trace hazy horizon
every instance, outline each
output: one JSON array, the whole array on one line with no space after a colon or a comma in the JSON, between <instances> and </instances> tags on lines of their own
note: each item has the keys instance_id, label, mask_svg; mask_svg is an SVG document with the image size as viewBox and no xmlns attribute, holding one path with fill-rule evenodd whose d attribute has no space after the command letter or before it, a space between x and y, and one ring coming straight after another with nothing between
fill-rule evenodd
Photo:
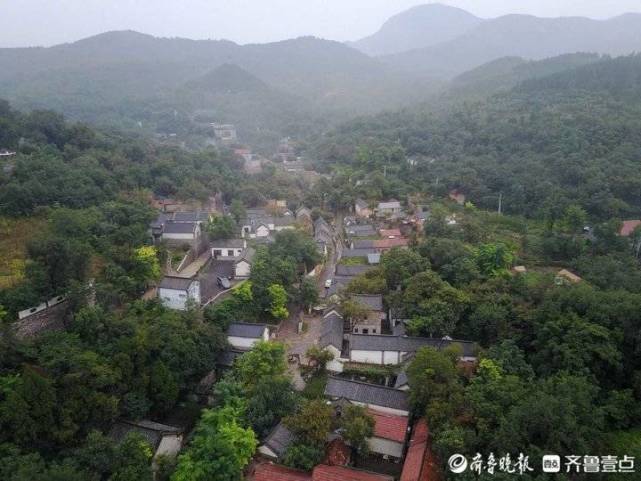
<instances>
[{"instance_id":1,"label":"hazy horizon","mask_svg":"<svg viewBox=\"0 0 641 481\"><path fill-rule=\"evenodd\" d=\"M0 47L48 46L77 40L113 30L132 30L160 37L180 37L196 39L225 39L240 43L265 43L307 35L340 41L356 40L376 32L388 18L411 7L428 3L440 3L462 8L480 17L492 18L511 13L528 14L545 17L576 16L605 19L629 12L641 12L641 3L637 0L524 0L515 5L513 0L445 0L437 1L397 0L393 2L386 0L309 0L304 3L296 0L241 0L227 1L187 0L180 3L163 0L111 0L107 6L99 0L60 0L54 3L46 0L23 0L13 3L3 2L3 28L0 32ZM29 19L29 28L25 28L25 18Z\"/></svg>"}]
</instances>

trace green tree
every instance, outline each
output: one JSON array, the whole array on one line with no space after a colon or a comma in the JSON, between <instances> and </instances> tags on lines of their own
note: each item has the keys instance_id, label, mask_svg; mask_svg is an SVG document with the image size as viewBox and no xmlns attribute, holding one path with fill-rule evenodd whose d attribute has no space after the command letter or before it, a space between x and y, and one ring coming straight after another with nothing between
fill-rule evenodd
<instances>
[{"instance_id":1,"label":"green tree","mask_svg":"<svg viewBox=\"0 0 641 481\"><path fill-rule=\"evenodd\" d=\"M283 422L297 438L298 442L307 445L321 447L324 445L327 435L330 431L332 423L333 408L320 398L319 400L309 400L303 401L298 412L288 417L284 418Z\"/></svg>"},{"instance_id":2,"label":"green tree","mask_svg":"<svg viewBox=\"0 0 641 481\"><path fill-rule=\"evenodd\" d=\"M286 307L288 299L287 291L279 284L272 284L267 289L270 299L270 303L269 312L274 319L281 320L285 319L289 316L289 312Z\"/></svg>"},{"instance_id":3,"label":"green tree","mask_svg":"<svg viewBox=\"0 0 641 481\"><path fill-rule=\"evenodd\" d=\"M511 267L514 260L514 255L511 249L503 243L495 243L493 244L486 244L479 246L477 253L477 262L481 273L486 276L491 277L497 276L506 272Z\"/></svg>"},{"instance_id":4,"label":"green tree","mask_svg":"<svg viewBox=\"0 0 641 481\"><path fill-rule=\"evenodd\" d=\"M174 481L237 481L241 479L242 470L250 461L257 446L257 438L251 429L242 427L238 421L237 413L229 408L214 410L204 410L191 441L184 453L179 456L176 470L170 479Z\"/></svg>"},{"instance_id":5,"label":"green tree","mask_svg":"<svg viewBox=\"0 0 641 481\"><path fill-rule=\"evenodd\" d=\"M368 439L372 437L374 433L375 420L367 411L364 407L353 405L349 405L343 411L340 418L340 426L343 430L342 435L346 442L351 446L361 455L366 455L369 451Z\"/></svg>"},{"instance_id":6,"label":"green tree","mask_svg":"<svg viewBox=\"0 0 641 481\"><path fill-rule=\"evenodd\" d=\"M240 199L233 199L230 205L230 211L231 215L236 223L239 224L242 220L246 218L246 210L244 205Z\"/></svg>"},{"instance_id":7,"label":"green tree","mask_svg":"<svg viewBox=\"0 0 641 481\"><path fill-rule=\"evenodd\" d=\"M260 342L254 346L252 350L246 353L237 360L235 370L237 377L242 384L251 391L256 381L263 378L274 377L283 375L286 371L287 367L285 357L285 345L275 342Z\"/></svg>"}]
</instances>

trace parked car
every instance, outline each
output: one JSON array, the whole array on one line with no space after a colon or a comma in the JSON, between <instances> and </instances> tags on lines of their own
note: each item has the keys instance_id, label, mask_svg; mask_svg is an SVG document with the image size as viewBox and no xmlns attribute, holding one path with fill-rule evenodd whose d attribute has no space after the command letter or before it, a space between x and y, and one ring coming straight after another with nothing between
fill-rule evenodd
<instances>
[{"instance_id":1,"label":"parked car","mask_svg":"<svg viewBox=\"0 0 641 481\"><path fill-rule=\"evenodd\" d=\"M328 289L332 286L332 279L327 279L325 282L325 288Z\"/></svg>"},{"instance_id":2,"label":"parked car","mask_svg":"<svg viewBox=\"0 0 641 481\"><path fill-rule=\"evenodd\" d=\"M218 286L224 289L228 289L231 288L231 284L228 278L222 277L218 277L217 280Z\"/></svg>"}]
</instances>

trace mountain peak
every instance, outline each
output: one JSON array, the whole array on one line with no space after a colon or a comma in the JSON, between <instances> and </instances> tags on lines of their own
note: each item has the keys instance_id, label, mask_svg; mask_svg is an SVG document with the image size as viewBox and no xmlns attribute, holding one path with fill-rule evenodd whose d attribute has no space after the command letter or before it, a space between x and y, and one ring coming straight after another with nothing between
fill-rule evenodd
<instances>
[{"instance_id":1,"label":"mountain peak","mask_svg":"<svg viewBox=\"0 0 641 481\"><path fill-rule=\"evenodd\" d=\"M377 56L391 54L414 49L426 47L451 40L465 33L483 21L465 10L437 3L415 6L388 19L377 33L353 43L350 45L368 54Z\"/></svg>"}]
</instances>

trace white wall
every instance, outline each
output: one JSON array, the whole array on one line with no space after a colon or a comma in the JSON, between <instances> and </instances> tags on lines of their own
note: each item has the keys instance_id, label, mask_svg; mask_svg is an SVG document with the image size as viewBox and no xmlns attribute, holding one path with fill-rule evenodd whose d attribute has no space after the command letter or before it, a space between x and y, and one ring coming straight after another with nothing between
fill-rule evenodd
<instances>
[{"instance_id":1,"label":"white wall","mask_svg":"<svg viewBox=\"0 0 641 481\"><path fill-rule=\"evenodd\" d=\"M383 355L384 357L384 364L389 365L396 365L400 363L399 354L399 352L395 351L384 351Z\"/></svg>"},{"instance_id":2,"label":"white wall","mask_svg":"<svg viewBox=\"0 0 641 481\"><path fill-rule=\"evenodd\" d=\"M383 352L381 351L350 350L350 361L360 363L374 364L381 365L383 360Z\"/></svg>"},{"instance_id":3,"label":"white wall","mask_svg":"<svg viewBox=\"0 0 641 481\"><path fill-rule=\"evenodd\" d=\"M269 236L270 232L268 228L264 226L259 226L256 231L255 236L258 237L265 237Z\"/></svg>"},{"instance_id":4,"label":"white wall","mask_svg":"<svg viewBox=\"0 0 641 481\"><path fill-rule=\"evenodd\" d=\"M171 289L159 288L158 295L163 305L171 309L181 310L185 310L186 303L188 298L188 295L186 291L175 290Z\"/></svg>"},{"instance_id":5,"label":"white wall","mask_svg":"<svg viewBox=\"0 0 641 481\"><path fill-rule=\"evenodd\" d=\"M251 270L251 265L246 261L240 261L236 263L235 268L235 277L240 278L245 278L249 277Z\"/></svg>"},{"instance_id":6,"label":"white wall","mask_svg":"<svg viewBox=\"0 0 641 481\"><path fill-rule=\"evenodd\" d=\"M220 251L219 257L240 257L244 249L240 248L232 248L221 246L216 246L211 248L211 254L213 258L215 256L214 251ZM233 251L231 255L229 255L229 251Z\"/></svg>"},{"instance_id":7,"label":"white wall","mask_svg":"<svg viewBox=\"0 0 641 481\"><path fill-rule=\"evenodd\" d=\"M174 457L179 453L182 445L182 435L164 435L156 451L155 456L165 455L169 456Z\"/></svg>"},{"instance_id":8,"label":"white wall","mask_svg":"<svg viewBox=\"0 0 641 481\"><path fill-rule=\"evenodd\" d=\"M195 237L194 237L193 233L163 233L162 235L163 239L168 240L194 240Z\"/></svg>"},{"instance_id":9,"label":"white wall","mask_svg":"<svg viewBox=\"0 0 641 481\"><path fill-rule=\"evenodd\" d=\"M259 339L243 338L245 337L228 336L227 339L229 344L235 348L244 350L251 349L255 344L259 342Z\"/></svg>"},{"instance_id":10,"label":"white wall","mask_svg":"<svg viewBox=\"0 0 641 481\"><path fill-rule=\"evenodd\" d=\"M391 440L374 437L368 439L368 444L372 452L377 453L383 455L387 455L392 456L396 458L402 458L403 450L403 443L399 443Z\"/></svg>"},{"instance_id":11,"label":"white wall","mask_svg":"<svg viewBox=\"0 0 641 481\"><path fill-rule=\"evenodd\" d=\"M350 400L351 403L360 406L369 407L374 410L384 413L393 414L391 415L408 416L410 411L400 409L396 409L382 406L379 406L375 404L370 404L358 402Z\"/></svg>"}]
</instances>

